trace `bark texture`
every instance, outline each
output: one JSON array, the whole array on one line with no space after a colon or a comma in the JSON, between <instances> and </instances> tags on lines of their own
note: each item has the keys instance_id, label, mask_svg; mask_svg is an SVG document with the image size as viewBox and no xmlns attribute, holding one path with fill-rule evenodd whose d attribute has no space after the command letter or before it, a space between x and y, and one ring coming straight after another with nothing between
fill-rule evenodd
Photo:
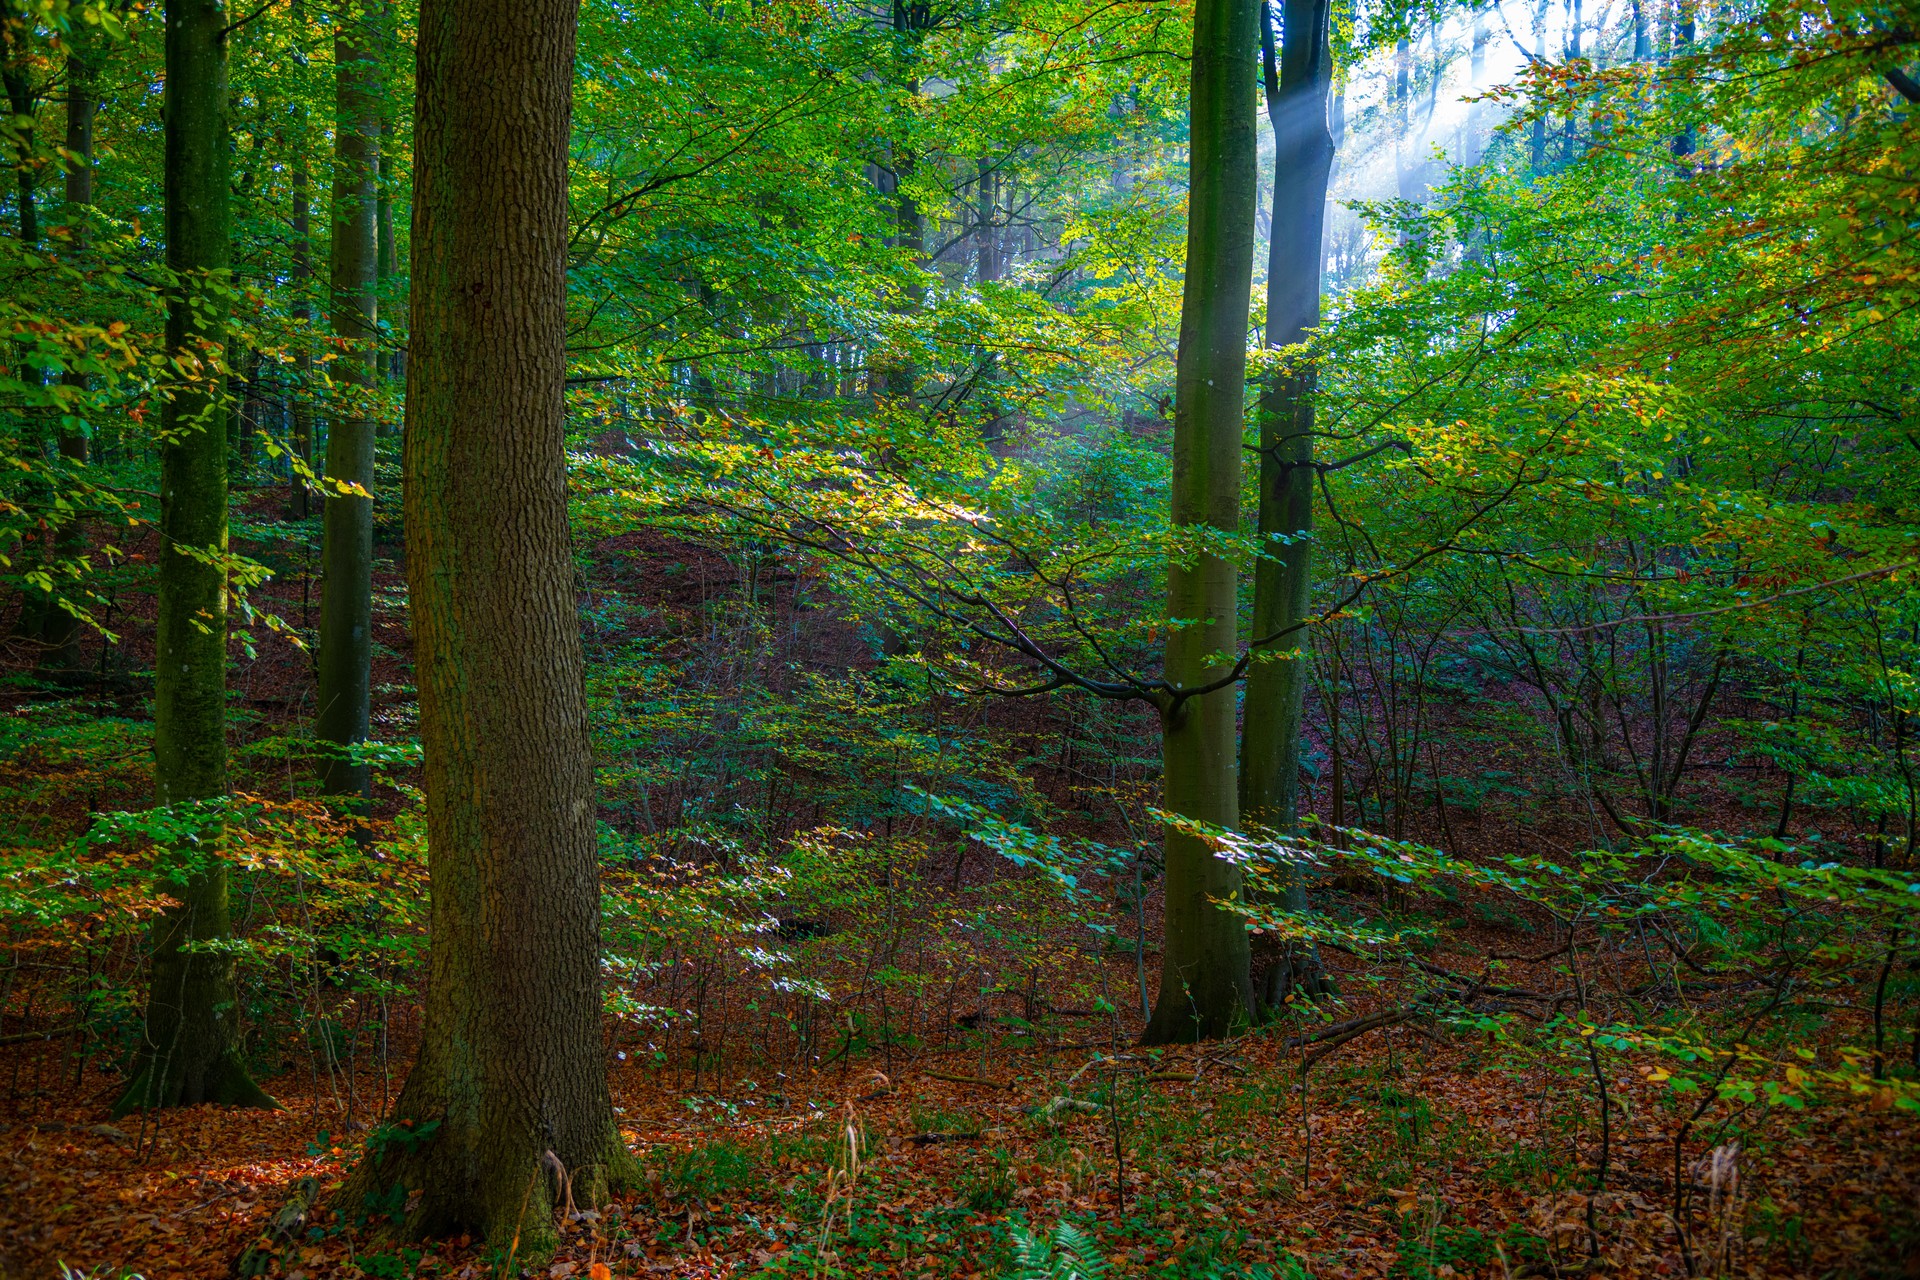
<instances>
[{"instance_id":1,"label":"bark texture","mask_svg":"<svg viewBox=\"0 0 1920 1280\"><path fill-rule=\"evenodd\" d=\"M1246 352L1256 205L1255 97L1258 0L1198 0L1191 72L1191 177L1185 277L1176 379L1171 515L1177 528L1238 531ZM1248 936L1241 918L1214 905L1239 891L1239 871L1198 840L1170 830L1165 845L1165 940L1160 990L1143 1039L1151 1044L1222 1036L1252 1013ZM1235 746L1236 690L1231 683L1208 694L1176 694L1163 701L1164 806L1175 813L1225 827L1238 825ZM1202 551L1170 567L1166 679L1177 690L1197 689L1225 678L1237 643L1237 574L1232 560Z\"/></svg>"},{"instance_id":2,"label":"bark texture","mask_svg":"<svg viewBox=\"0 0 1920 1280\"><path fill-rule=\"evenodd\" d=\"M1244 821L1282 834L1297 831L1304 698L1309 658L1305 623L1310 611L1314 487L1313 450L1315 371L1301 345L1319 322L1324 214L1335 147L1326 120L1332 68L1328 50L1329 0L1283 0L1283 39L1276 59L1271 24L1262 22L1263 73L1268 114L1275 142L1275 169L1265 332L1269 347L1295 350L1289 368L1267 380L1261 399L1258 527L1266 556L1254 564L1253 643L1274 637L1268 651L1285 656L1252 664L1246 684L1240 783ZM1262 1003L1277 1007L1296 986L1317 992L1324 985L1312 956L1285 954L1266 967ZM1297 911L1307 907L1304 884L1297 876L1287 887L1284 906Z\"/></svg>"},{"instance_id":3,"label":"bark texture","mask_svg":"<svg viewBox=\"0 0 1920 1280\"><path fill-rule=\"evenodd\" d=\"M551 1248L553 1206L566 1190L584 1207L610 1178L626 1178L632 1163L617 1135L604 1073L599 982L599 909L592 769L567 517L563 407L567 154L577 0L425 0L419 26L404 509L430 848L432 950L423 1042L390 1126L341 1193L348 1217L410 1203L395 1225L409 1235L474 1230L523 1261Z\"/></svg>"},{"instance_id":4,"label":"bark texture","mask_svg":"<svg viewBox=\"0 0 1920 1280\"><path fill-rule=\"evenodd\" d=\"M364 16L345 14L336 41L336 107L329 273L330 323L342 349L331 370L340 392L327 443L323 557L324 584L319 635L317 737L324 755L321 767L323 791L334 796L366 796L371 770L351 760L350 748L366 741L369 725L373 535L373 498L341 489L352 486L370 495L374 482L375 427L368 405L374 389L377 327L376 273L380 71L368 40Z\"/></svg>"},{"instance_id":5,"label":"bark texture","mask_svg":"<svg viewBox=\"0 0 1920 1280\"><path fill-rule=\"evenodd\" d=\"M168 266L174 280L168 291L167 348L174 361L199 372L183 381L163 407L160 489L162 552L158 576L154 710L156 803L168 807L221 797L226 790L225 669L227 598L224 570L199 557L227 551L227 417L222 360L229 255L226 8L217 0L168 0L165 18L165 208ZM227 871L218 854L221 830L211 819L172 850L161 850L160 887L179 904L166 910L154 926L149 1003L133 1078L115 1110L209 1102L273 1106L249 1076L238 1052L233 961L215 945L230 938Z\"/></svg>"}]
</instances>

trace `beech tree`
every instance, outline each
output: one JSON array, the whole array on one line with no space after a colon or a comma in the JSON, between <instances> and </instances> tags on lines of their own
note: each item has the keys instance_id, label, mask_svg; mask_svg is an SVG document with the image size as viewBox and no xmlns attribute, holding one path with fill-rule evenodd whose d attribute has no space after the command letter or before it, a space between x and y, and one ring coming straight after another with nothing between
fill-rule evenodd
<instances>
[{"instance_id":1,"label":"beech tree","mask_svg":"<svg viewBox=\"0 0 1920 1280\"><path fill-rule=\"evenodd\" d=\"M1282 833L1294 832L1298 820L1304 693L1308 672L1306 621L1311 611L1314 480L1314 392L1317 378L1302 342L1319 321L1324 214L1334 149L1326 118L1332 67L1328 46L1329 0L1283 0L1283 42L1276 58L1271 9L1263 0L1261 14L1262 82L1276 150L1264 334L1269 347L1291 354L1289 365L1265 381L1259 407L1258 526L1262 556L1255 562L1251 630L1254 645L1272 638L1269 652L1248 667L1240 760L1241 813L1247 823ZM1278 1005L1297 981L1317 990L1322 984L1308 957L1288 955L1268 970L1263 1002ZM1304 887L1296 882L1287 894L1290 909L1305 907Z\"/></svg>"},{"instance_id":2,"label":"beech tree","mask_svg":"<svg viewBox=\"0 0 1920 1280\"><path fill-rule=\"evenodd\" d=\"M577 0L426 0L419 22L411 306L403 502L430 851L432 945L423 1041L387 1131L413 1135L372 1149L343 1193L350 1213L367 1197L416 1192L402 1228L413 1234L474 1229L528 1257L551 1240L552 1206L565 1185L580 1204L631 1167L614 1125L602 1054L597 856L592 762L568 526L564 416L568 148Z\"/></svg>"},{"instance_id":3,"label":"beech tree","mask_svg":"<svg viewBox=\"0 0 1920 1280\"><path fill-rule=\"evenodd\" d=\"M181 378L163 403L160 450L160 556L155 644L154 739L156 801L171 807L218 799L226 793L227 497L227 429L222 353L226 344L226 280L230 252L228 152L226 139L228 10L219 0L169 0L165 16L165 212L168 274L166 345ZM219 823L180 823L177 847L160 853L159 888L175 902L154 924L147 1012L133 1075L115 1110L209 1102L272 1106L272 1100L253 1082L238 1051L232 953L222 946L230 936L227 869L219 857Z\"/></svg>"},{"instance_id":4,"label":"beech tree","mask_svg":"<svg viewBox=\"0 0 1920 1280\"><path fill-rule=\"evenodd\" d=\"M1170 812L1230 829L1239 823L1235 749L1236 713L1237 583L1234 563L1208 536L1238 533L1246 345L1255 229L1256 146L1254 112L1258 0L1201 0L1196 9L1191 72L1191 179L1172 444L1172 520L1183 541L1170 566L1165 680L1172 690L1157 698L1163 727L1164 803ZM1216 904L1239 889L1239 872L1193 836L1170 827L1165 844L1165 941L1160 991L1143 1039L1163 1043L1223 1035L1253 1010L1248 936L1242 919Z\"/></svg>"},{"instance_id":5,"label":"beech tree","mask_svg":"<svg viewBox=\"0 0 1920 1280\"><path fill-rule=\"evenodd\" d=\"M332 795L365 796L369 783L369 767L354 762L349 751L368 737L370 687L375 429L367 404L376 382L377 178L382 77L364 14L342 16L335 44L336 104L329 277L329 311L332 330L343 349L330 368L341 393L327 435L323 557L325 580L319 639L317 736L326 754L322 762L322 789Z\"/></svg>"}]
</instances>

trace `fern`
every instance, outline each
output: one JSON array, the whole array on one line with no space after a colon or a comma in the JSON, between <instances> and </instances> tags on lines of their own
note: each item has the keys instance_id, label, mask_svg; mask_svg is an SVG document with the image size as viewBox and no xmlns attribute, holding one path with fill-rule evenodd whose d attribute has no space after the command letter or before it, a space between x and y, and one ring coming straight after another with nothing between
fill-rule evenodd
<instances>
[{"instance_id":1,"label":"fern","mask_svg":"<svg viewBox=\"0 0 1920 1280\"><path fill-rule=\"evenodd\" d=\"M1064 1220L1056 1226L1050 1237L1034 1235L1016 1223L1011 1230L1015 1268L1012 1274L1019 1280L1103 1280L1108 1269L1105 1259L1099 1254L1096 1241L1090 1235Z\"/></svg>"}]
</instances>

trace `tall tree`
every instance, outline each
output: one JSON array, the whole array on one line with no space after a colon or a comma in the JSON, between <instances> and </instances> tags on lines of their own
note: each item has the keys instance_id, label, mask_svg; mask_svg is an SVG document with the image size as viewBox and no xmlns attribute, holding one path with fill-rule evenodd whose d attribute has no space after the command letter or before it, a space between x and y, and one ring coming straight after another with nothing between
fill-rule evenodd
<instances>
[{"instance_id":1,"label":"tall tree","mask_svg":"<svg viewBox=\"0 0 1920 1280\"><path fill-rule=\"evenodd\" d=\"M40 243L38 184L40 157L37 153L35 120L40 96L34 79L32 49L37 36L35 15L9 7L0 21L0 81L4 86L9 110L18 240L28 254L36 252ZM23 641L38 646L57 607L45 590L31 586L24 591L13 632ZM44 529L51 497L44 479L29 485L29 511L37 513L37 519L30 518L27 553L34 561L43 561L47 551ZM44 405L30 400L23 415L23 441L32 452L44 460L49 442ZM25 358L26 345L16 373L23 387L38 388L43 382L41 370Z\"/></svg>"},{"instance_id":2,"label":"tall tree","mask_svg":"<svg viewBox=\"0 0 1920 1280\"><path fill-rule=\"evenodd\" d=\"M298 465L292 467L288 514L297 521L310 517L314 491L302 469L310 471L313 461L313 415L310 389L313 382L313 356L305 333L313 315L309 291L312 279L310 132L305 93L295 92L292 103L293 129L290 183L291 256L289 313L296 333L293 386L288 407L293 451ZM295 37L293 63L299 74L308 68L306 42L309 34L302 0L292 0L291 13Z\"/></svg>"},{"instance_id":3,"label":"tall tree","mask_svg":"<svg viewBox=\"0 0 1920 1280\"><path fill-rule=\"evenodd\" d=\"M1332 63L1328 48L1330 0L1282 0L1283 39L1276 59L1269 6L1262 4L1262 81L1276 152L1264 330L1268 346L1289 353L1288 366L1265 381L1259 409L1258 527L1263 551L1253 570L1252 640L1274 640L1263 660L1252 663L1247 678L1240 766L1240 808L1246 822L1287 834L1297 827L1311 576L1314 478L1313 438L1316 373L1302 344L1319 322L1325 206L1335 147L1326 122ZM1317 992L1323 984L1318 967L1305 952L1281 957L1269 971L1262 1000L1277 1005L1296 984ZM1288 888L1286 906L1296 911L1306 906L1304 885L1297 878Z\"/></svg>"},{"instance_id":4,"label":"tall tree","mask_svg":"<svg viewBox=\"0 0 1920 1280\"><path fill-rule=\"evenodd\" d=\"M168 0L165 17L164 194L168 270L166 348L181 379L163 405L160 454L160 557L155 645L154 731L156 800L167 807L217 799L226 792L225 683L227 596L226 569L215 559L228 551L227 422L224 368L230 229L227 137L227 8L221 0ZM250 1077L238 1051L232 954L227 871L217 852L221 834L217 821L205 821L175 849L161 851L160 887L176 902L154 924L148 1008L134 1076L115 1109L211 1102L273 1106Z\"/></svg>"},{"instance_id":5,"label":"tall tree","mask_svg":"<svg viewBox=\"0 0 1920 1280\"><path fill-rule=\"evenodd\" d=\"M324 584L319 638L317 735L323 751L322 783L328 795L361 796L369 789L369 767L351 759L351 748L365 741L369 724L375 427L368 407L376 382L377 294L377 180L382 74L371 40L372 16L350 10L343 13L335 44L336 95L329 273L329 321L341 348L331 371L340 390L327 441L323 560Z\"/></svg>"},{"instance_id":6,"label":"tall tree","mask_svg":"<svg viewBox=\"0 0 1920 1280\"><path fill-rule=\"evenodd\" d=\"M567 520L564 417L568 147L577 0L425 0L419 19L404 508L430 851L432 949L423 1038L394 1117L423 1136L370 1153L344 1192L349 1205L398 1185L415 1194L403 1228L417 1234L472 1229L526 1257L546 1249L559 1172L581 1203L632 1167L614 1125L602 1056L595 808L583 671Z\"/></svg>"},{"instance_id":7,"label":"tall tree","mask_svg":"<svg viewBox=\"0 0 1920 1280\"><path fill-rule=\"evenodd\" d=\"M1165 807L1171 812L1226 828L1238 824L1235 747L1236 691L1230 668L1237 641L1236 565L1209 538L1238 532L1246 355L1256 203L1255 95L1258 0L1198 0L1190 79L1190 194L1172 448L1171 519L1188 543L1170 566L1165 679L1174 692L1161 698ZM1165 941L1160 990L1144 1038L1152 1044L1221 1036L1252 1012L1248 937L1241 918L1216 904L1239 889L1239 871L1195 837L1169 828L1165 849Z\"/></svg>"},{"instance_id":8,"label":"tall tree","mask_svg":"<svg viewBox=\"0 0 1920 1280\"><path fill-rule=\"evenodd\" d=\"M94 158L94 116L97 104L93 65L98 53L98 34L84 23L76 23L67 36L64 218L69 252L82 260L88 248L88 210L93 202ZM41 669L50 674L70 674L80 666L80 620L66 610L49 606L44 631L46 646L41 659ZM69 467L84 467L90 459L87 433L71 413L63 413L57 449ZM57 530L54 549L55 562L68 563L86 554L86 525L70 515ZM62 380L76 399L84 399L89 379L85 372L67 371Z\"/></svg>"}]
</instances>

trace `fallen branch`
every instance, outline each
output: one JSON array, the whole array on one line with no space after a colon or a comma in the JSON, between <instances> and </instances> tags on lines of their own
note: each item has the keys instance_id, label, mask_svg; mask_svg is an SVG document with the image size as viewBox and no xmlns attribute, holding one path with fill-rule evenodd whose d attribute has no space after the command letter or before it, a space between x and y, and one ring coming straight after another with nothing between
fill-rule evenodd
<instances>
[{"instance_id":1,"label":"fallen branch","mask_svg":"<svg viewBox=\"0 0 1920 1280\"><path fill-rule=\"evenodd\" d=\"M1402 1008L1382 1012L1328 1029L1301 1043L1320 1043L1321 1047L1306 1057L1305 1066L1310 1067L1347 1043L1373 1030L1407 1021L1419 1015L1419 1011Z\"/></svg>"},{"instance_id":2,"label":"fallen branch","mask_svg":"<svg viewBox=\"0 0 1920 1280\"><path fill-rule=\"evenodd\" d=\"M1037 1118L1044 1121L1050 1121L1062 1111L1072 1111L1085 1114L1100 1114L1104 1109L1096 1103L1062 1096L1056 1096L1046 1103L1034 1109L1032 1114Z\"/></svg>"},{"instance_id":3,"label":"fallen branch","mask_svg":"<svg viewBox=\"0 0 1920 1280\"><path fill-rule=\"evenodd\" d=\"M1351 1037L1348 1033L1359 1033L1403 1020L1410 1012L1404 1009L1394 1009L1357 1018L1328 1026L1314 1032L1289 1038L1283 1042L1283 1048L1293 1048L1316 1043L1338 1037L1341 1043Z\"/></svg>"},{"instance_id":4,"label":"fallen branch","mask_svg":"<svg viewBox=\"0 0 1920 1280\"><path fill-rule=\"evenodd\" d=\"M10 1033L0 1036L0 1046L7 1046L45 1040L51 1040L64 1037L83 1030L86 1024L74 1024L43 1031L33 1031Z\"/></svg>"},{"instance_id":5,"label":"fallen branch","mask_svg":"<svg viewBox=\"0 0 1920 1280\"><path fill-rule=\"evenodd\" d=\"M976 1076L941 1072L923 1069L919 1073L930 1078L947 1082L1000 1089L1011 1088L1011 1083L992 1080Z\"/></svg>"}]
</instances>

